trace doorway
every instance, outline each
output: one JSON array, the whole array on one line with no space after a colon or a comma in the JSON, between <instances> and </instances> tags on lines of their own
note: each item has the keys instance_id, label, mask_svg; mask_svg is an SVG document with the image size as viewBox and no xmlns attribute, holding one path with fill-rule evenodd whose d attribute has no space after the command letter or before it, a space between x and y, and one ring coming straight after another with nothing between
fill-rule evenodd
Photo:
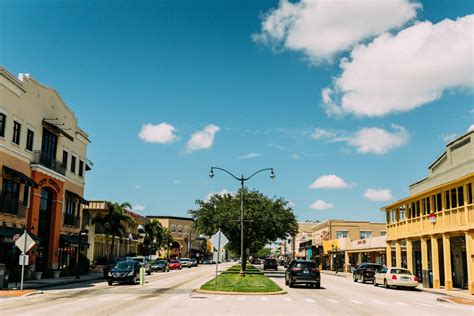
<instances>
[{"instance_id":1,"label":"doorway","mask_svg":"<svg viewBox=\"0 0 474 316\"><path fill-rule=\"evenodd\" d=\"M39 211L38 232L38 236L40 239L40 245L37 250L38 254L36 264L36 271L45 271L47 267L48 255L50 250L49 247L51 231L51 220L53 201L53 194L51 190L47 188L42 188L41 191L40 204Z\"/></svg>"}]
</instances>

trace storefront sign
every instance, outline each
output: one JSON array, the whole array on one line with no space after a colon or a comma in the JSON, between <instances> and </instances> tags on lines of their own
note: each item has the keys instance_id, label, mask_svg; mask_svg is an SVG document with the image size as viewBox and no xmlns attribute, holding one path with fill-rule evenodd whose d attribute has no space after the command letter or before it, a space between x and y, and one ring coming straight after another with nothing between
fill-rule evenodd
<instances>
[{"instance_id":1,"label":"storefront sign","mask_svg":"<svg viewBox=\"0 0 474 316\"><path fill-rule=\"evenodd\" d=\"M364 239L362 240L358 240L357 243L358 245L362 244L366 244L368 242Z\"/></svg>"},{"instance_id":2,"label":"storefront sign","mask_svg":"<svg viewBox=\"0 0 474 316\"><path fill-rule=\"evenodd\" d=\"M436 215L434 213L430 213L432 214L429 214L429 219L430 223L436 223Z\"/></svg>"},{"instance_id":3,"label":"storefront sign","mask_svg":"<svg viewBox=\"0 0 474 316\"><path fill-rule=\"evenodd\" d=\"M38 183L40 187L44 186L45 184L49 184L51 186L59 193L61 189L59 185L53 180L50 178L45 178L41 180L40 179L39 183Z\"/></svg>"}]
</instances>

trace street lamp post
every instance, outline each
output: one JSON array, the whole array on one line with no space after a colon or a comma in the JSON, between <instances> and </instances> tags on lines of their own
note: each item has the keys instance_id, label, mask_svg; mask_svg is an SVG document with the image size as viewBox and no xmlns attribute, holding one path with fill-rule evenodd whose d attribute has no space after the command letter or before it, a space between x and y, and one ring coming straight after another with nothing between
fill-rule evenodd
<instances>
[{"instance_id":1,"label":"street lamp post","mask_svg":"<svg viewBox=\"0 0 474 316\"><path fill-rule=\"evenodd\" d=\"M252 175L248 177L244 177L242 173L240 178L235 176L235 175L225 169L218 167L211 167L211 170L208 177L213 178L214 176L214 169L223 171L225 172L241 183L241 193L240 197L241 201L240 205L241 211L241 216L240 220L241 224L241 268L240 275L245 277L245 270L246 262L244 262L244 203L244 182L250 179L257 174L264 171L271 171L270 177L274 180L275 176L273 168L266 168L256 171Z\"/></svg>"},{"instance_id":2,"label":"street lamp post","mask_svg":"<svg viewBox=\"0 0 474 316\"><path fill-rule=\"evenodd\" d=\"M335 268L335 272L337 275L338 271L338 265L337 250L338 252L337 246L331 245L332 248L335 252L334 256Z\"/></svg>"},{"instance_id":3,"label":"street lamp post","mask_svg":"<svg viewBox=\"0 0 474 316\"><path fill-rule=\"evenodd\" d=\"M78 249L76 259L76 279L80 279L79 268L79 256L81 251L82 245L82 237L83 235L87 236L88 232L88 225L86 225L84 230L81 229L79 233Z\"/></svg>"}]
</instances>

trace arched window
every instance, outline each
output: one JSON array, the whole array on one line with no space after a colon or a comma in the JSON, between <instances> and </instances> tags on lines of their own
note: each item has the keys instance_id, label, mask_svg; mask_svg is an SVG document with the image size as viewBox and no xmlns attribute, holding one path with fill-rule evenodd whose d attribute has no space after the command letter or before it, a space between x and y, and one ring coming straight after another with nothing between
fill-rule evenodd
<instances>
[{"instance_id":1,"label":"arched window","mask_svg":"<svg viewBox=\"0 0 474 316\"><path fill-rule=\"evenodd\" d=\"M178 225L178 233L182 233L183 229L182 225Z\"/></svg>"},{"instance_id":2,"label":"arched window","mask_svg":"<svg viewBox=\"0 0 474 316\"><path fill-rule=\"evenodd\" d=\"M185 225L184 228L184 233L187 234L188 234L189 230L189 226L187 225Z\"/></svg>"},{"instance_id":3,"label":"arched window","mask_svg":"<svg viewBox=\"0 0 474 316\"><path fill-rule=\"evenodd\" d=\"M176 232L176 225L172 224L170 227L170 231L173 233Z\"/></svg>"}]
</instances>

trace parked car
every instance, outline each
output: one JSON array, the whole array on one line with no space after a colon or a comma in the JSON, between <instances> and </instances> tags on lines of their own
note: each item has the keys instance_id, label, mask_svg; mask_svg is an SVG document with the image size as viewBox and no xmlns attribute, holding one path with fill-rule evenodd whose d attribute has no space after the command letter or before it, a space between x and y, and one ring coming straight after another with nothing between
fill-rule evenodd
<instances>
[{"instance_id":1,"label":"parked car","mask_svg":"<svg viewBox=\"0 0 474 316\"><path fill-rule=\"evenodd\" d=\"M259 265L261 264L261 260L257 258L253 258L251 261L251 264Z\"/></svg>"},{"instance_id":2,"label":"parked car","mask_svg":"<svg viewBox=\"0 0 474 316\"><path fill-rule=\"evenodd\" d=\"M181 266L184 267L190 268L192 267L192 263L190 259L188 258L180 258L179 261L181 262Z\"/></svg>"},{"instance_id":3,"label":"parked car","mask_svg":"<svg viewBox=\"0 0 474 316\"><path fill-rule=\"evenodd\" d=\"M198 263L196 259L194 258L190 259L191 261L191 266L193 267L197 267L198 265Z\"/></svg>"},{"instance_id":4,"label":"parked car","mask_svg":"<svg viewBox=\"0 0 474 316\"><path fill-rule=\"evenodd\" d=\"M181 270L182 268L181 262L177 260L171 260L169 263L169 268L170 270L174 270L178 269Z\"/></svg>"},{"instance_id":5,"label":"parked car","mask_svg":"<svg viewBox=\"0 0 474 316\"><path fill-rule=\"evenodd\" d=\"M119 262L127 260L123 257L114 257L116 258L112 258L112 260L109 264L105 265L105 267L101 270L103 270L103 274L104 278L107 278L108 276L109 271Z\"/></svg>"},{"instance_id":6,"label":"parked car","mask_svg":"<svg viewBox=\"0 0 474 316\"><path fill-rule=\"evenodd\" d=\"M287 270L285 272L285 284L292 288L296 284L305 284L308 286L312 286L315 288L320 288L320 272L316 265L316 263L312 261L300 260L292 260L288 266Z\"/></svg>"},{"instance_id":7,"label":"parked car","mask_svg":"<svg viewBox=\"0 0 474 316\"><path fill-rule=\"evenodd\" d=\"M418 280L416 276L411 273L408 269L395 267L387 267L382 269L374 275L374 286L382 285L386 288L393 287L391 286L397 287L416 288L418 285Z\"/></svg>"},{"instance_id":8,"label":"parked car","mask_svg":"<svg viewBox=\"0 0 474 316\"><path fill-rule=\"evenodd\" d=\"M144 257L127 257L127 260L130 261L134 261L140 263L141 267L145 267L145 271L149 276L152 272L151 266L151 262L148 258Z\"/></svg>"},{"instance_id":9,"label":"parked car","mask_svg":"<svg viewBox=\"0 0 474 316\"><path fill-rule=\"evenodd\" d=\"M360 281L363 283L369 282L373 282L374 275L376 271L381 269L382 265L381 264L369 263L361 263L357 268L353 270L353 281L355 282Z\"/></svg>"},{"instance_id":10,"label":"parked car","mask_svg":"<svg viewBox=\"0 0 474 316\"><path fill-rule=\"evenodd\" d=\"M266 270L271 269L277 271L278 269L278 265L276 259L267 258L269 259L265 259L263 265L263 269Z\"/></svg>"},{"instance_id":11,"label":"parked car","mask_svg":"<svg viewBox=\"0 0 474 316\"><path fill-rule=\"evenodd\" d=\"M140 269L141 266L140 263L133 261L121 261L116 264L108 273L108 285L111 286L114 282L123 283L127 283L136 284L139 277Z\"/></svg>"},{"instance_id":12,"label":"parked car","mask_svg":"<svg viewBox=\"0 0 474 316\"><path fill-rule=\"evenodd\" d=\"M151 265L151 270L154 271L158 271L169 272L170 268L167 260L155 260Z\"/></svg>"},{"instance_id":13,"label":"parked car","mask_svg":"<svg viewBox=\"0 0 474 316\"><path fill-rule=\"evenodd\" d=\"M205 265L210 264L211 264L210 260L206 259L205 258L202 262L202 264L207 264Z\"/></svg>"}]
</instances>

